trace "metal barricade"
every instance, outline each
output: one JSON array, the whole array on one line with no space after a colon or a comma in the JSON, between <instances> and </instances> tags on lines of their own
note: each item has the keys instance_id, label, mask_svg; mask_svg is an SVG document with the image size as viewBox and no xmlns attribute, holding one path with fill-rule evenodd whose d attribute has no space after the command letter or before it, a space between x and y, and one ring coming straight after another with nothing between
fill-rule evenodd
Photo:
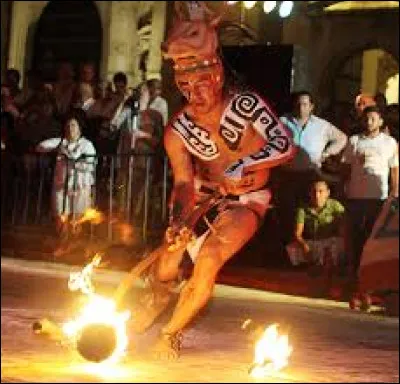
<instances>
[{"instance_id":1,"label":"metal barricade","mask_svg":"<svg viewBox=\"0 0 400 384\"><path fill-rule=\"evenodd\" d=\"M141 240L145 243L152 237L157 237L157 233L162 233L165 228L167 217L167 201L170 189L168 161L166 157L153 154L141 154L136 153L123 155L105 155L95 156L94 162L93 183L91 190L92 201L91 206L101 212L106 219L107 235L109 242L113 240L113 227L115 222L122 221L132 226L141 236ZM54 185L55 175L55 166L58 160L52 154L29 154L22 156L16 156L9 154L2 154L1 185L1 208L2 227L11 229L16 226L54 227L55 207L56 202ZM76 165L84 161L88 162L94 160L87 157L83 159L65 161L65 174L62 204L62 213L71 212L73 216L77 213L73 206L77 204L77 196L80 187L77 182L80 171ZM90 238L96 235L96 226L90 224Z\"/></svg>"}]
</instances>

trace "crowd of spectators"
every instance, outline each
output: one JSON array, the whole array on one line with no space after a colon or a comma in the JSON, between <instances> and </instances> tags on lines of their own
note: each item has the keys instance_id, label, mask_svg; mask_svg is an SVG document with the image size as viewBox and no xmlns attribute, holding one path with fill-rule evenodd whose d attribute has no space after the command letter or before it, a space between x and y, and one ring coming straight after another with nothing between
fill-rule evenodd
<instances>
[{"instance_id":1,"label":"crowd of spectators","mask_svg":"<svg viewBox=\"0 0 400 384\"><path fill-rule=\"evenodd\" d=\"M339 129L329 122L314 115L314 103L310 93L305 91L294 94L292 111L281 117L281 121L291 130L298 152L294 159L278 171L275 184L278 215L288 256L293 265L306 264L316 264L322 267L342 267L336 270L346 271L350 276L356 276L364 246L371 232L385 200L389 198L398 198L398 114L396 120L393 112L395 106L388 107L383 96L379 94L375 98L361 93L355 99L353 112L347 122L352 122Z\"/></svg>"},{"instance_id":2,"label":"crowd of spectators","mask_svg":"<svg viewBox=\"0 0 400 384\"><path fill-rule=\"evenodd\" d=\"M8 171L14 167L25 171L18 175L23 178L27 173L34 174L39 164L47 166L54 164L54 171L51 176L52 180L51 205L57 227L61 229L68 218L81 216L90 206L107 204L107 196L101 201L101 192L113 172L115 179L115 196L120 191L127 190L127 183L135 184L139 191L144 183L140 170L146 167L145 156L139 156L134 163L137 172L128 179L131 155L163 155L163 130L168 118L168 104L161 94L161 81L157 79L147 80L135 88L128 88L128 79L126 74L122 72L115 73L111 82L106 83L99 81L93 63L82 63L76 77L73 65L68 62L60 62L56 79L52 82L45 82L38 72L30 71L26 74L23 90L19 88L21 74L15 69L8 69L1 90L1 137L2 157L7 155L13 159ZM54 161L38 159L41 153L52 153ZM117 201L118 208L123 211L126 201Z\"/></svg>"},{"instance_id":3,"label":"crowd of spectators","mask_svg":"<svg viewBox=\"0 0 400 384\"><path fill-rule=\"evenodd\" d=\"M7 71L1 93L2 131L2 145L5 149L15 153L25 153L33 150L39 142L62 132L63 122L67 115L74 114L79 115L82 121L82 134L93 143L98 154L116 154L121 148L120 140L122 131L134 132L135 139L130 141L129 150L135 149L136 142L146 142L152 149L161 143L163 128L168 118L168 110L166 102L160 93L161 83L156 79L145 82L135 89L129 88L126 74L122 72L115 73L112 82L98 82L94 65L90 63L83 63L76 77L72 64L63 61L59 66L56 80L51 83L43 81L38 73L30 70L27 74L23 89L19 89L20 73L12 68ZM138 117L136 126L132 127L132 114ZM142 135L136 132L143 131L147 133Z\"/></svg>"}]
</instances>

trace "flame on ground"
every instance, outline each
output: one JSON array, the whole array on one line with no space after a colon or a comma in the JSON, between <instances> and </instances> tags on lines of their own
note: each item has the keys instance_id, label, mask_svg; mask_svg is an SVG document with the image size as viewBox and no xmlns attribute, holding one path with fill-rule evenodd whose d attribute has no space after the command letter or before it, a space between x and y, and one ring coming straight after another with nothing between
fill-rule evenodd
<instances>
[{"instance_id":1,"label":"flame on ground","mask_svg":"<svg viewBox=\"0 0 400 384\"><path fill-rule=\"evenodd\" d=\"M68 218L68 215L66 214L61 214L60 217L61 224L62 222L63 224L67 222Z\"/></svg>"},{"instance_id":2,"label":"flame on ground","mask_svg":"<svg viewBox=\"0 0 400 384\"><path fill-rule=\"evenodd\" d=\"M254 361L250 371L251 377L260 378L268 375L282 369L288 365L288 361L293 349L289 344L288 335L279 335L278 330L278 324L271 324L264 332L261 338L256 343Z\"/></svg>"},{"instance_id":3,"label":"flame on ground","mask_svg":"<svg viewBox=\"0 0 400 384\"><path fill-rule=\"evenodd\" d=\"M86 209L82 216L77 222L76 224L81 224L88 221L94 224L100 224L104 219L104 214L99 211L93 208L89 208L87 209Z\"/></svg>"},{"instance_id":4,"label":"flame on ground","mask_svg":"<svg viewBox=\"0 0 400 384\"><path fill-rule=\"evenodd\" d=\"M79 317L64 324L62 328L65 335L71 340L76 342L83 328L91 324L104 324L114 328L117 342L116 347L111 355L105 360L101 362L101 365L107 365L116 363L124 354L128 344L128 338L126 330L126 323L130 316L129 311L117 312L116 303L111 299L99 295L94 292L94 288L92 284L91 278L94 268L100 265L101 258L97 253L90 263L84 267L81 272L74 272L70 274L70 278L68 283L69 289L73 291L80 290L86 295L86 303L80 312Z\"/></svg>"}]
</instances>

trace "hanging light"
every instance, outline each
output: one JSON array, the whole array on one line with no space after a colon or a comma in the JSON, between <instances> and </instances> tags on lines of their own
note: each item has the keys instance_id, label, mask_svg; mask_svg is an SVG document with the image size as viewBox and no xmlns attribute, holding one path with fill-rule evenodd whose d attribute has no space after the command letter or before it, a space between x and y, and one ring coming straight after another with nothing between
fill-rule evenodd
<instances>
[{"instance_id":1,"label":"hanging light","mask_svg":"<svg viewBox=\"0 0 400 384\"><path fill-rule=\"evenodd\" d=\"M289 16L293 8L293 1L283 1L280 6L279 10L279 14L281 18L284 18Z\"/></svg>"},{"instance_id":2,"label":"hanging light","mask_svg":"<svg viewBox=\"0 0 400 384\"><path fill-rule=\"evenodd\" d=\"M244 6L246 9L250 9L253 8L256 3L256 1L244 1L243 4L244 2Z\"/></svg>"},{"instance_id":3,"label":"hanging light","mask_svg":"<svg viewBox=\"0 0 400 384\"><path fill-rule=\"evenodd\" d=\"M270 13L276 6L276 1L264 1L263 8L264 12L266 13Z\"/></svg>"},{"instance_id":4,"label":"hanging light","mask_svg":"<svg viewBox=\"0 0 400 384\"><path fill-rule=\"evenodd\" d=\"M235 1L227 1L228 6L229 5L232 5L238 2L236 1L238 0L233 0Z\"/></svg>"}]
</instances>

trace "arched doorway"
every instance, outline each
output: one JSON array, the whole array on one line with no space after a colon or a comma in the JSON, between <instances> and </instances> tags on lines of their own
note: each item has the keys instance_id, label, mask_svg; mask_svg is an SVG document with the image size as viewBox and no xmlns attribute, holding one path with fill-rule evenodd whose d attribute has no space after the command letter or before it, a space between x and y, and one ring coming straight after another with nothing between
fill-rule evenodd
<instances>
[{"instance_id":1,"label":"arched doorway","mask_svg":"<svg viewBox=\"0 0 400 384\"><path fill-rule=\"evenodd\" d=\"M367 48L369 49L360 50L342 60L341 64L337 66L336 72L333 76L331 108L332 118L335 122L340 122L354 105L355 96L361 92L374 96L379 93L385 96L388 104L398 104L399 100L399 64L395 58L388 52L380 48Z\"/></svg>"},{"instance_id":2,"label":"arched doorway","mask_svg":"<svg viewBox=\"0 0 400 384\"><path fill-rule=\"evenodd\" d=\"M94 63L98 71L101 58L102 34L101 22L96 5L93 1L78 1L71 3L70 1L59 0L55 1L50 1L45 8L38 22L35 35L34 50L32 65L32 69L39 71L47 82L54 80L57 63L64 60L71 62L77 68L80 63L89 61Z\"/></svg>"}]
</instances>

